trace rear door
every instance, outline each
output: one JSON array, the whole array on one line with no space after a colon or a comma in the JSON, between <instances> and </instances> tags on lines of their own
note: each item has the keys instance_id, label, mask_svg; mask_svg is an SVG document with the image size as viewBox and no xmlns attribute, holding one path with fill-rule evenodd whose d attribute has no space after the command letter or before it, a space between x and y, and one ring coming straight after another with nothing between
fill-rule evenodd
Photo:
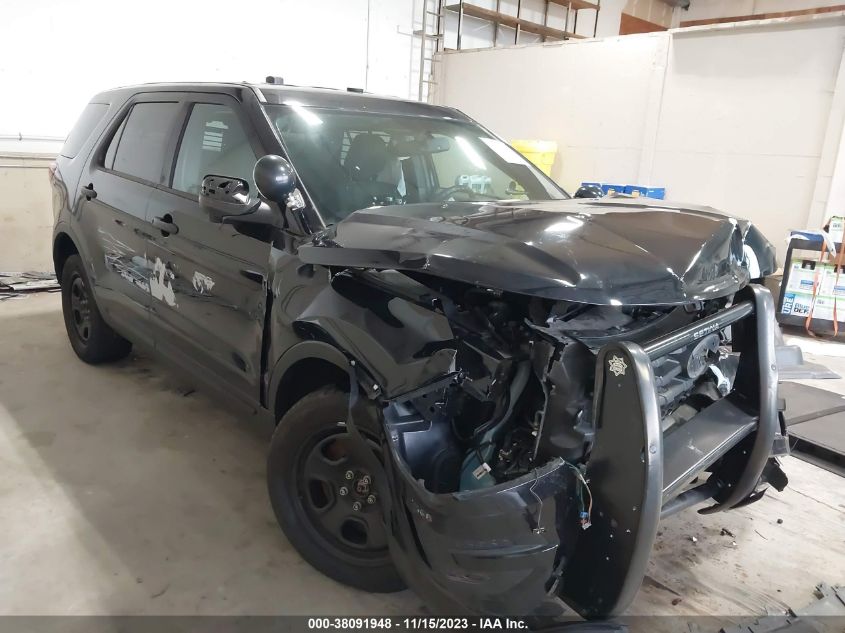
<instances>
[{"instance_id":1,"label":"rear door","mask_svg":"<svg viewBox=\"0 0 845 633\"><path fill-rule=\"evenodd\" d=\"M266 287L270 254L270 232L267 228L213 224L197 201L203 176L212 174L243 178L253 193L252 171L258 156L262 155L258 138L237 100L227 95L193 94L183 97L181 126L167 183L153 192L149 200L148 219L158 225L148 227L151 234L149 252L153 267L151 283L153 321L156 329L156 345L159 351L215 385L225 385L227 394L253 404L258 401L261 365L261 349L267 292Z\"/></svg>"},{"instance_id":2,"label":"rear door","mask_svg":"<svg viewBox=\"0 0 845 633\"><path fill-rule=\"evenodd\" d=\"M98 305L109 322L138 342L153 342L148 314L150 304L150 276L152 268L146 254L148 232L146 218L147 206L151 191L165 179L164 165L169 142L178 119L181 104L164 94L147 93L133 97L113 120L95 149L79 180L78 233L85 241L85 251L89 257L86 264L93 283Z\"/></svg>"}]
</instances>

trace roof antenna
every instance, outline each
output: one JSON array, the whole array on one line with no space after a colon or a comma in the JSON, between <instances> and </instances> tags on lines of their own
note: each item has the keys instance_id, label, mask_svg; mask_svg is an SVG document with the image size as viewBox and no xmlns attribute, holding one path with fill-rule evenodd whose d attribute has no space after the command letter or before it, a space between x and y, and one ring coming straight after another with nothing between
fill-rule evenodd
<instances>
[{"instance_id":1,"label":"roof antenna","mask_svg":"<svg viewBox=\"0 0 845 633\"><path fill-rule=\"evenodd\" d=\"M267 76L265 80L266 84L273 84L284 85L284 81L282 77L276 76Z\"/></svg>"}]
</instances>

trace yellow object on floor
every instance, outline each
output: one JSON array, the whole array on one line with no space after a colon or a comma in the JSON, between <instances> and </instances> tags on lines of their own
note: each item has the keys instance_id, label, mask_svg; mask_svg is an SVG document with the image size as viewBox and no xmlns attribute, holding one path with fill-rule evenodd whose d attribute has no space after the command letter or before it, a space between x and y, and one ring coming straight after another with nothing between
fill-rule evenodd
<instances>
[{"instance_id":1,"label":"yellow object on floor","mask_svg":"<svg viewBox=\"0 0 845 633\"><path fill-rule=\"evenodd\" d=\"M546 175L551 176L551 170L555 160L558 148L556 141L530 140L512 140L511 145L526 158L544 172Z\"/></svg>"}]
</instances>

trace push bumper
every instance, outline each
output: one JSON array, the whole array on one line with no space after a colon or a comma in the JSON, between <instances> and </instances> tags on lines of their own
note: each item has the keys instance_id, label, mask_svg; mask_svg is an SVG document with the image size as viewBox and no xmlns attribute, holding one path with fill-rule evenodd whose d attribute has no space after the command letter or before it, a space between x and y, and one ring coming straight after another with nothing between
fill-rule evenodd
<instances>
[{"instance_id":1,"label":"push bumper","mask_svg":"<svg viewBox=\"0 0 845 633\"><path fill-rule=\"evenodd\" d=\"M591 528L582 531L577 517L577 481L573 466L557 459L521 478L482 490L434 495L415 480L400 455L396 436L386 438L383 494L392 555L399 571L423 599L439 611L503 615L537 615L552 596L558 596L586 618L621 614L634 598L644 576L660 517L712 497L716 503L705 512L726 510L746 502L758 488L780 428L777 407L777 372L774 353L774 305L768 290L752 284L737 296L734 306L642 346L629 342L608 344L598 353L594 402L595 435L587 473L593 502ZM663 434L652 362L660 357L731 325L734 351L741 353L734 391L677 428ZM706 483L690 489L691 482L708 470L712 473ZM350 432L356 433L352 406L349 420Z\"/></svg>"},{"instance_id":2,"label":"push bumper","mask_svg":"<svg viewBox=\"0 0 845 633\"><path fill-rule=\"evenodd\" d=\"M661 517L713 496L717 502L704 512L728 510L742 503L754 493L772 453L773 443L781 430L777 410L777 371L774 347L774 305L769 291L753 284L742 292L732 307L642 346L631 343L609 344L598 353L594 413L597 429L589 464L590 484L594 500L593 527L580 536L575 555L568 565L560 596L586 618L621 613L632 601L642 581ZM730 325L733 349L741 355L733 391L679 427L663 434L651 362ZM710 468L713 472L705 484L689 489L687 485Z\"/></svg>"}]
</instances>

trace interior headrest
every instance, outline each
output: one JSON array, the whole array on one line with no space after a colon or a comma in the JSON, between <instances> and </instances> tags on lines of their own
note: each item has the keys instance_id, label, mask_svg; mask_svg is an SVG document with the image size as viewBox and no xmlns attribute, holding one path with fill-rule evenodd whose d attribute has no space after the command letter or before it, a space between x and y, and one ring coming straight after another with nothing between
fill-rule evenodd
<instances>
[{"instance_id":1,"label":"interior headrest","mask_svg":"<svg viewBox=\"0 0 845 633\"><path fill-rule=\"evenodd\" d=\"M376 177L383 169L388 162L390 157L385 141L378 136L368 133L364 133L356 135L351 143L343 165L354 180L370 180Z\"/></svg>"}]
</instances>

